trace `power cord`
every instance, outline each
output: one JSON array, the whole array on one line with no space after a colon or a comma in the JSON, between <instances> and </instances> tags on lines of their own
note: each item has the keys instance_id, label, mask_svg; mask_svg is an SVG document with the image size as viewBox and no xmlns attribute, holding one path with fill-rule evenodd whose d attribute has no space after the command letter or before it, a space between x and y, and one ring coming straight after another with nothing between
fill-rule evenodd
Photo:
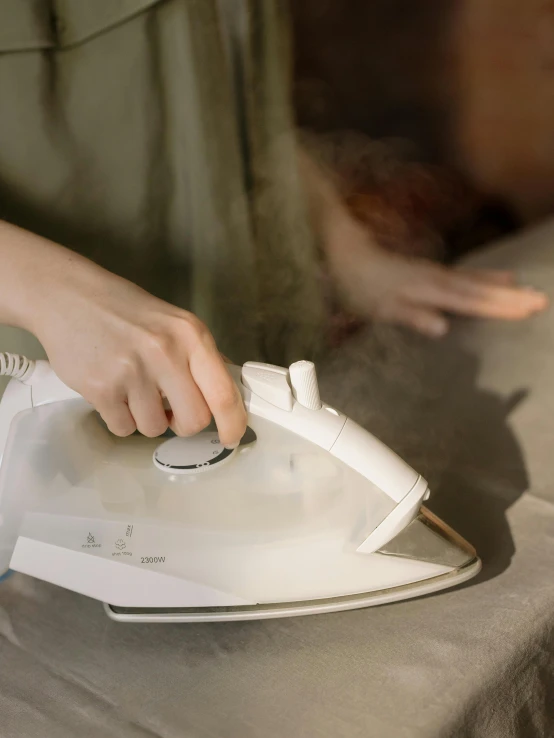
<instances>
[{"instance_id":1,"label":"power cord","mask_svg":"<svg viewBox=\"0 0 554 738\"><path fill-rule=\"evenodd\" d=\"M5 376L13 378L23 382L31 376L35 369L36 362L20 355L4 352L0 352L0 377ZM9 578L14 573L9 569L0 574L0 584Z\"/></svg>"},{"instance_id":2,"label":"power cord","mask_svg":"<svg viewBox=\"0 0 554 738\"><path fill-rule=\"evenodd\" d=\"M0 352L0 376L6 376L11 377L23 382L31 376L35 368L35 361L29 359L20 355Z\"/></svg>"}]
</instances>

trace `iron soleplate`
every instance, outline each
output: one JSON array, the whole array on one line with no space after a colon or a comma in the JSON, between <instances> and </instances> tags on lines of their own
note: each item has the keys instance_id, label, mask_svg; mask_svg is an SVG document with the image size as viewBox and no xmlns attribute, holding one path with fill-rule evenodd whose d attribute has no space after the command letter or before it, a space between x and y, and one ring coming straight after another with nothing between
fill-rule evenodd
<instances>
[{"instance_id":1,"label":"iron soleplate","mask_svg":"<svg viewBox=\"0 0 554 738\"><path fill-rule=\"evenodd\" d=\"M110 618L119 622L138 623L186 623L248 621L329 613L366 608L423 596L456 586L474 577L481 569L481 560L477 556L457 569L442 575L418 582L389 589L355 595L302 602L267 604L237 607L165 609L161 608L132 608L116 607L105 604L105 609Z\"/></svg>"}]
</instances>

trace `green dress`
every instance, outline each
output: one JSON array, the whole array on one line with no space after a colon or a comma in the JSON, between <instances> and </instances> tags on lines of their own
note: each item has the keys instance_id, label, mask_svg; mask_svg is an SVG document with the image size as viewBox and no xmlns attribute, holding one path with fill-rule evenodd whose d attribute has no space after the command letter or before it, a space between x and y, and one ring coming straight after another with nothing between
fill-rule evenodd
<instances>
[{"instance_id":1,"label":"green dress","mask_svg":"<svg viewBox=\"0 0 554 738\"><path fill-rule=\"evenodd\" d=\"M321 345L323 308L314 241L307 219L305 197L298 171L290 92L290 54L285 0L0 0L0 217L82 253L163 298L196 313L212 330L222 351L238 362L254 358L281 363L314 354Z\"/></svg>"}]
</instances>

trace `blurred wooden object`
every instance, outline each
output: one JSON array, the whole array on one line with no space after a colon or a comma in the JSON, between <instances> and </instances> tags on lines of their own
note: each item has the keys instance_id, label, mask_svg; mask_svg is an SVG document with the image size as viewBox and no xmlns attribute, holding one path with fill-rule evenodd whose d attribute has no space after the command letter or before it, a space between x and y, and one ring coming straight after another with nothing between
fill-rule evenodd
<instances>
[{"instance_id":1,"label":"blurred wooden object","mask_svg":"<svg viewBox=\"0 0 554 738\"><path fill-rule=\"evenodd\" d=\"M527 222L554 211L554 2L549 0L465 0L460 6L455 32L459 63L458 110L454 134L456 161L481 189L504 197L513 204Z\"/></svg>"},{"instance_id":2,"label":"blurred wooden object","mask_svg":"<svg viewBox=\"0 0 554 738\"><path fill-rule=\"evenodd\" d=\"M554 211L554 0L349 0L294 0L292 4L296 33L296 105L300 125L319 132L354 129L375 139L396 137L412 141L418 160L456 170L473 190L489 200L508 204L526 223Z\"/></svg>"}]
</instances>

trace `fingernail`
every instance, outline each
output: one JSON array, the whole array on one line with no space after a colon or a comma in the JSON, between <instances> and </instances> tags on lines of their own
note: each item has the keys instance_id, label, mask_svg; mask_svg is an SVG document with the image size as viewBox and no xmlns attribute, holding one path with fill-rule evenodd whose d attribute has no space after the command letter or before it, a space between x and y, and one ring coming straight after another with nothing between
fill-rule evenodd
<instances>
[{"instance_id":1,"label":"fingernail","mask_svg":"<svg viewBox=\"0 0 554 738\"><path fill-rule=\"evenodd\" d=\"M230 450L234 450L239 446L239 442L237 442L233 444L227 444L225 445L225 449Z\"/></svg>"},{"instance_id":2,"label":"fingernail","mask_svg":"<svg viewBox=\"0 0 554 738\"><path fill-rule=\"evenodd\" d=\"M539 305L543 306L548 304L548 297L545 293L530 287L523 288L528 297L534 298L534 302Z\"/></svg>"}]
</instances>

